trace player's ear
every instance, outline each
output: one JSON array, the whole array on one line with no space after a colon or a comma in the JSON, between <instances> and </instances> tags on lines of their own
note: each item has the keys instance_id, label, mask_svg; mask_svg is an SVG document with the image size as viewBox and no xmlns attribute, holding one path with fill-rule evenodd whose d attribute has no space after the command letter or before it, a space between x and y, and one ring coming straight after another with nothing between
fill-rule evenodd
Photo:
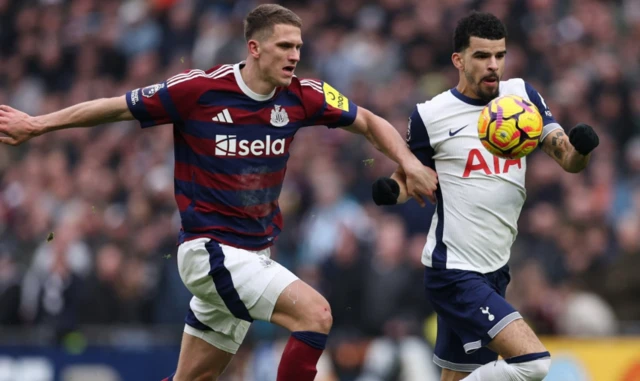
<instances>
[{"instance_id":1,"label":"player's ear","mask_svg":"<svg viewBox=\"0 0 640 381\"><path fill-rule=\"evenodd\" d=\"M248 47L249 53L252 57L256 59L259 58L260 52L260 43L256 40L252 39L248 41Z\"/></svg>"},{"instance_id":2,"label":"player's ear","mask_svg":"<svg viewBox=\"0 0 640 381\"><path fill-rule=\"evenodd\" d=\"M463 62L463 57L461 53L455 52L452 55L451 59L454 66L459 70L463 70L464 67Z\"/></svg>"}]
</instances>

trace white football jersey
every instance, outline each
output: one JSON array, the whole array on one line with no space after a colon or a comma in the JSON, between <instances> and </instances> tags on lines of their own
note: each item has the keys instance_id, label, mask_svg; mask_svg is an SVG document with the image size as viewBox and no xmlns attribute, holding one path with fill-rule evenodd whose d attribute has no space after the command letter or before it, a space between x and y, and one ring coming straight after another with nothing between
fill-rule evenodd
<instances>
[{"instance_id":1,"label":"white football jersey","mask_svg":"<svg viewBox=\"0 0 640 381\"><path fill-rule=\"evenodd\" d=\"M412 152L426 165L433 167L439 175L439 187L436 193L437 204L422 257L423 264L433 268L469 270L484 273L495 271L506 264L510 256L510 248L517 235L517 221L526 197L525 182L526 158L507 160L495 157L482 146L477 134L477 122L481 111L487 102L466 97L454 88L436 96L431 100L417 105L409 121L407 140ZM500 83L500 96L512 94L529 100L537 106L544 120L543 139L552 131L561 127L554 119L543 99L535 89L521 79L511 79Z\"/></svg>"}]
</instances>

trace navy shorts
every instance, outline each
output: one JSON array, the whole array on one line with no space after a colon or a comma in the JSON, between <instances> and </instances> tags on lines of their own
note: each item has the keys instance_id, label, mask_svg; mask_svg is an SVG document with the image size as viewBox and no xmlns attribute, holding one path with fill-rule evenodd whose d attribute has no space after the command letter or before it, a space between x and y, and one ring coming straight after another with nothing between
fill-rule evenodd
<instances>
[{"instance_id":1,"label":"navy shorts","mask_svg":"<svg viewBox=\"0 0 640 381\"><path fill-rule=\"evenodd\" d=\"M496 353L485 347L505 326L522 316L505 300L505 292L510 280L509 269L506 265L497 271L485 274L462 270L425 268L425 286L427 296L438 316L437 338L433 361L440 367L461 372L470 372L485 364L496 361L498 357Z\"/></svg>"}]
</instances>

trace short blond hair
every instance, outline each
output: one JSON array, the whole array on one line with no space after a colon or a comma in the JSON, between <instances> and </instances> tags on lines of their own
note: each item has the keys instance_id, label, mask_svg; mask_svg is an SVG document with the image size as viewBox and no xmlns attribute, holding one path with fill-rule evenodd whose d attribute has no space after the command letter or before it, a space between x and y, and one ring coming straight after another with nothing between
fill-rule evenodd
<instances>
[{"instance_id":1,"label":"short blond hair","mask_svg":"<svg viewBox=\"0 0 640 381\"><path fill-rule=\"evenodd\" d=\"M299 16L287 8L276 4L263 4L252 10L247 16L244 21L244 32L246 41L256 38L264 38L262 34L269 35L272 33L275 25L282 24L290 25L302 28L302 21Z\"/></svg>"}]
</instances>

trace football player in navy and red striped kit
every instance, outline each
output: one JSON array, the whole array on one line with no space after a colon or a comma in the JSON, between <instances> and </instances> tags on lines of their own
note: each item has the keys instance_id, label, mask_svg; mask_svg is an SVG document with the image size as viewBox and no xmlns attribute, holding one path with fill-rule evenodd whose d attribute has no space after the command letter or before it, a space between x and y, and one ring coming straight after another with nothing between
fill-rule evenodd
<instances>
[{"instance_id":1,"label":"football player in navy and red striped kit","mask_svg":"<svg viewBox=\"0 0 640 381\"><path fill-rule=\"evenodd\" d=\"M362 135L399 165L406 175L409 194L424 206L423 196L433 201L437 180L435 172L421 164L408 149L404 140L389 123L353 103L327 83L317 80L295 78L294 73L302 44L300 19L291 10L269 3L251 10L244 23L249 57L242 63L216 66L206 71L192 70L176 75L161 83L133 90L124 96L87 102L47 115L32 117L7 106L0 106L0 143L17 145L35 136L58 129L89 126L111 122L138 119L143 128L172 123L175 145L175 196L183 224L179 235L178 264L181 277L193 296L188 310L177 372L169 380L187 381L216 379L223 371L242 342L251 322L255 319L269 321L289 329L292 334L285 348L278 370L277 381L311 381L315 378L317 361L323 351L332 322L330 306L319 293L269 257L269 248L284 226L278 203L293 135L301 128L318 125L341 127Z\"/></svg>"}]
</instances>

